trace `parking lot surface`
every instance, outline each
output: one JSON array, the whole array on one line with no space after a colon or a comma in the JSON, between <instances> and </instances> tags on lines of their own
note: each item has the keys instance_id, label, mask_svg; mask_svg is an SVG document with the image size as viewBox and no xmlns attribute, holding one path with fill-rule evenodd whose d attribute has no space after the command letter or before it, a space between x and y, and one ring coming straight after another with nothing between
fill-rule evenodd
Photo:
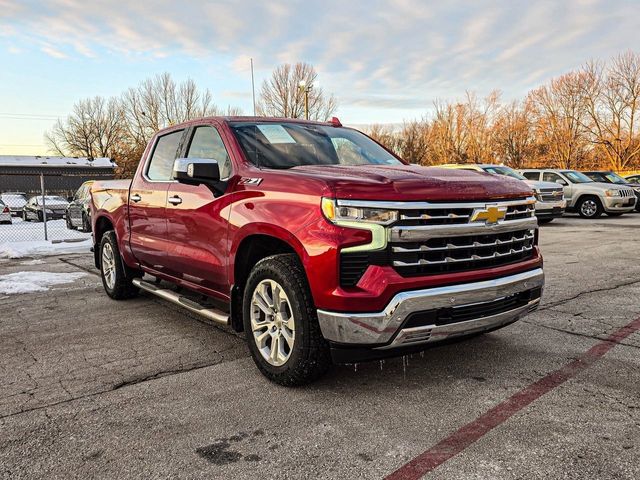
<instances>
[{"instance_id":1,"label":"parking lot surface","mask_svg":"<svg viewBox=\"0 0 640 480\"><path fill-rule=\"evenodd\" d=\"M321 381L303 388L289 389L269 383L253 366L242 336L206 323L158 299L144 296L125 302L113 302L104 293L90 254L27 260L0 260L0 276L20 272L85 273L68 283L51 286L49 290L22 294L0 293L0 478L386 478L522 478L533 479L564 478L640 478L640 332L640 270L638 246L640 214L589 221L567 216L543 227L540 235L547 281L541 309L507 328L460 343L434 348L407 358L333 368Z\"/></svg>"}]
</instances>

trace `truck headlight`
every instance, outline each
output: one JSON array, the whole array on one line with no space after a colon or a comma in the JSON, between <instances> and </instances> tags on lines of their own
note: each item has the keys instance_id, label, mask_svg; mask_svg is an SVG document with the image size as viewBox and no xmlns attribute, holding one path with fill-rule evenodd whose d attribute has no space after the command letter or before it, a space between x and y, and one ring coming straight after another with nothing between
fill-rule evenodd
<instances>
[{"instance_id":1,"label":"truck headlight","mask_svg":"<svg viewBox=\"0 0 640 480\"><path fill-rule=\"evenodd\" d=\"M605 195L608 197L620 197L621 195L621 191L619 190L613 189L609 189L605 191Z\"/></svg>"},{"instance_id":2,"label":"truck headlight","mask_svg":"<svg viewBox=\"0 0 640 480\"><path fill-rule=\"evenodd\" d=\"M361 207L342 206L338 205L334 199L322 198L322 212L327 219L334 223L338 223L342 221L372 223L383 225L387 225L396 221L398 217L398 212L393 210Z\"/></svg>"}]
</instances>

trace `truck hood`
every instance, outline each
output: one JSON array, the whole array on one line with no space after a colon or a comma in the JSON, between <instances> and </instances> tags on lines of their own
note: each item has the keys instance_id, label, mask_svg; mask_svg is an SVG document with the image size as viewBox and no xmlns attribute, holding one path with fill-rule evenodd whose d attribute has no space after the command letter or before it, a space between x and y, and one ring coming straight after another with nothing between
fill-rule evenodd
<instances>
[{"instance_id":1,"label":"truck hood","mask_svg":"<svg viewBox=\"0 0 640 480\"><path fill-rule=\"evenodd\" d=\"M540 181L530 180L526 180L525 183L526 183L533 188L538 189L561 189L564 187L563 186L557 183L552 182Z\"/></svg>"},{"instance_id":2,"label":"truck hood","mask_svg":"<svg viewBox=\"0 0 640 480\"><path fill-rule=\"evenodd\" d=\"M531 189L525 182L499 175L488 175L481 172L409 165L392 166L382 165L361 165L357 166L339 165L296 166L288 170L289 174L311 177L325 182L334 193L336 198L347 199L400 201L405 200L428 201L450 201L489 200L522 197L532 195Z\"/></svg>"}]
</instances>

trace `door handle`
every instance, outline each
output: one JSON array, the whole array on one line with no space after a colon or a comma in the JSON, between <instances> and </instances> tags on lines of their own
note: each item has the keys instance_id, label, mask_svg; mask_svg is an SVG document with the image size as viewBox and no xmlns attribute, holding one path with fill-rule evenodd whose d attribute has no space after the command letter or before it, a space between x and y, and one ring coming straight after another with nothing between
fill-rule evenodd
<instances>
[{"instance_id":1,"label":"door handle","mask_svg":"<svg viewBox=\"0 0 640 480\"><path fill-rule=\"evenodd\" d=\"M134 194L130 196L130 200L137 203L137 202L141 201L142 198L141 197L139 194Z\"/></svg>"},{"instance_id":2,"label":"door handle","mask_svg":"<svg viewBox=\"0 0 640 480\"><path fill-rule=\"evenodd\" d=\"M170 197L168 198L168 202L174 205L178 205L182 203L182 199L178 196L176 195L172 197Z\"/></svg>"}]
</instances>

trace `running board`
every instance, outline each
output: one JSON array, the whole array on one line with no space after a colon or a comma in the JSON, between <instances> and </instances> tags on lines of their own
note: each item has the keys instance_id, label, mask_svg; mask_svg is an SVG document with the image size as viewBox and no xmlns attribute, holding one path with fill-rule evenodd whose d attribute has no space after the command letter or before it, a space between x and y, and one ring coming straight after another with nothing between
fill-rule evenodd
<instances>
[{"instance_id":1,"label":"running board","mask_svg":"<svg viewBox=\"0 0 640 480\"><path fill-rule=\"evenodd\" d=\"M136 278L131 281L135 286L143 290L184 308L191 312L199 315L219 324L225 325L229 325L229 316L220 310L205 307L192 300L180 295L172 290L158 287L151 283Z\"/></svg>"}]
</instances>

